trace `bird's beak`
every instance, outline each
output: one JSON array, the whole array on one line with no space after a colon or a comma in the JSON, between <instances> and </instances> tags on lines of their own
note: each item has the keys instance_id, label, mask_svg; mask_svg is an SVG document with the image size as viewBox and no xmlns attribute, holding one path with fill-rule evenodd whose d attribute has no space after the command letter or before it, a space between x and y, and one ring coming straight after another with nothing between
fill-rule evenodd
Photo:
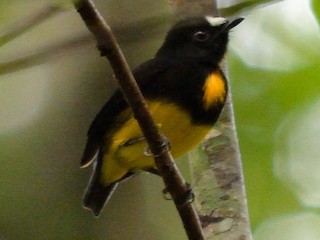
<instances>
[{"instance_id":1,"label":"bird's beak","mask_svg":"<svg viewBox=\"0 0 320 240\"><path fill-rule=\"evenodd\" d=\"M219 26L220 30L216 33L215 38L220 35L226 33L228 33L230 30L231 29L238 25L240 23L244 20L244 18L238 17L233 17L235 18L230 18L226 19L224 23L223 23Z\"/></svg>"},{"instance_id":2,"label":"bird's beak","mask_svg":"<svg viewBox=\"0 0 320 240\"><path fill-rule=\"evenodd\" d=\"M227 19L225 23L223 24L222 29L223 32L228 32L228 31L236 26L244 20L244 18L240 17L233 17L235 18L231 18Z\"/></svg>"}]
</instances>

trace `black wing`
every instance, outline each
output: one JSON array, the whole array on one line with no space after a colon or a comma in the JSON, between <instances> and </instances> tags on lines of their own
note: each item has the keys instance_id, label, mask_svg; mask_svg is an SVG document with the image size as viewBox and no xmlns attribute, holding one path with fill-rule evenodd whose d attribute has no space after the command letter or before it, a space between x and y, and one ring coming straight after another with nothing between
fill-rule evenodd
<instances>
[{"instance_id":1,"label":"black wing","mask_svg":"<svg viewBox=\"0 0 320 240\"><path fill-rule=\"evenodd\" d=\"M101 210L112 194L119 182L135 174L130 172L129 172L120 180L110 184L107 186L103 185L100 181L101 170L104 146L108 144L105 139L107 134L111 134L122 124L119 118L120 113L127 109L128 106L124 98L118 89L97 115L90 127L88 133L88 138L81 164L82 167L86 167L90 165L91 162L95 162L92 176L83 199L83 205L93 211L96 216L99 216ZM164 71L168 70L169 64L165 61L154 59L143 64L135 70L133 73L140 87L146 86L152 81L157 81Z\"/></svg>"},{"instance_id":2,"label":"black wing","mask_svg":"<svg viewBox=\"0 0 320 240\"><path fill-rule=\"evenodd\" d=\"M128 106L120 90L117 90L100 111L92 123L89 129L87 142L83 156L81 162L81 167L86 167L90 165L97 156L100 148L103 147L102 144L105 144L104 139L105 135L112 131L116 126L118 119L119 114L129 107ZM160 77L170 66L170 62L166 59L160 59L156 58L148 61L141 65L133 71L134 76L139 86L143 88L146 85L152 81L157 81Z\"/></svg>"}]
</instances>

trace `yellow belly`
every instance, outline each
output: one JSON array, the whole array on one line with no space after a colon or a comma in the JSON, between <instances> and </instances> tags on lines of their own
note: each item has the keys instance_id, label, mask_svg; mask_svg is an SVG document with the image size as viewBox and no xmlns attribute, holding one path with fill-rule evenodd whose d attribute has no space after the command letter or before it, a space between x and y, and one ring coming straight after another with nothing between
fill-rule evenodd
<instances>
[{"instance_id":1,"label":"yellow belly","mask_svg":"<svg viewBox=\"0 0 320 240\"><path fill-rule=\"evenodd\" d=\"M144 151L147 146L146 141L139 141L131 145L123 146L121 145L131 139L135 139L143 136L138 124L135 119L131 118L113 135L112 142L109 148L109 151L105 153L102 168L102 180L105 185L107 185L122 178L128 171L132 172L136 172L153 167L155 168L154 159L151 157L145 156ZM160 132L168 138L172 146L171 151L174 158L178 158L196 146L205 136L211 128L211 126L203 125L194 125L191 123L189 115L173 104L156 102L157 101L147 101L155 121L159 128Z\"/></svg>"}]
</instances>

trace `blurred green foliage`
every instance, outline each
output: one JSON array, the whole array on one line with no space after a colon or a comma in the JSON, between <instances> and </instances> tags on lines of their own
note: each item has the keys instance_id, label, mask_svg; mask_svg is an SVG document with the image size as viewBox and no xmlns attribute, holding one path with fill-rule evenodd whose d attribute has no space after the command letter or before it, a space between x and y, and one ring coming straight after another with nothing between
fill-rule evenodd
<instances>
[{"instance_id":1,"label":"blurred green foliage","mask_svg":"<svg viewBox=\"0 0 320 240\"><path fill-rule=\"evenodd\" d=\"M293 161L290 156L291 152L299 150L303 157L299 159L300 165L307 161L318 148L318 140L307 145L303 143L309 139L308 130L311 124L305 121L305 115L319 101L320 61L319 48L308 43L319 40L319 31L314 33L312 39L303 32L297 32L297 36L301 35L301 39L293 39L297 42L293 44L286 32L278 31L277 39L285 42L286 46L293 46L296 54L298 64L294 67L283 70L259 67L251 67L245 64L237 54L229 54L229 66L236 120L243 163L251 223L254 231L266 226L261 223L269 223L281 216L291 216L289 214L309 212L309 205L297 196L303 190L299 188L300 184L305 184L315 191L319 191L320 185L312 186L312 168L318 168L317 159L314 159L315 165L305 166L305 183L300 183ZM300 145L305 146L302 150L298 145L292 145L292 135L299 130L306 133L300 137ZM291 176L290 180L283 176L276 176L278 161L283 161L281 171ZM310 119L314 126L313 134L320 134L318 130L318 113L314 113L314 120ZM299 230L299 224L292 222L291 226L283 229L283 237L287 231ZM319 1L313 1L314 12L319 13ZM311 46L312 56L306 58L309 50L307 46ZM318 239L311 236L304 235L303 239ZM289 151L278 158L279 150L284 152ZM281 24L287 24L288 29L298 27L285 23ZM259 239L271 239L259 234ZM319 205L312 211L317 215ZM273 239L284 239L280 236L273 236ZM260 48L268 48L268 46L260 44ZM259 37L259 35L252 36L249 32L248 37ZM271 232L258 231L269 235ZM315 198L313 202L320 202ZM306 229L301 228L301 233ZM297 234L295 239L300 239ZM278 51L272 54L277 55Z\"/></svg>"},{"instance_id":2,"label":"blurred green foliage","mask_svg":"<svg viewBox=\"0 0 320 240\"><path fill-rule=\"evenodd\" d=\"M316 0L311 0L311 3L312 9L316 18L317 18L318 23L320 23L320 1Z\"/></svg>"}]
</instances>

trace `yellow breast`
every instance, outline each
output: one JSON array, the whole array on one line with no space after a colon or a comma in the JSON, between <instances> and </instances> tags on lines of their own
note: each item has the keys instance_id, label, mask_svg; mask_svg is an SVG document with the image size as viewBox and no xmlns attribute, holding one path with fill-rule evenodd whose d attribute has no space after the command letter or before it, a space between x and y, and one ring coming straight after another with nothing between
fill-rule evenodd
<instances>
[{"instance_id":1,"label":"yellow breast","mask_svg":"<svg viewBox=\"0 0 320 240\"><path fill-rule=\"evenodd\" d=\"M153 167L155 167L153 158L144 155L144 150L147 146L146 141L139 141L131 145L124 146L122 145L130 139L137 139L143 137L142 133L135 119L131 117L121 128L121 129L114 134L111 145L108 152L105 154L102 169L103 167L103 182L107 184L120 179L123 175L129 171L139 171ZM155 101L147 101L149 107L156 123L159 127L160 132L168 138L172 146L171 152L174 158L177 158L184 154L196 146L205 136L211 128L211 126L203 125L196 125L192 124L190 115L177 106L171 103L166 103Z\"/></svg>"}]
</instances>

